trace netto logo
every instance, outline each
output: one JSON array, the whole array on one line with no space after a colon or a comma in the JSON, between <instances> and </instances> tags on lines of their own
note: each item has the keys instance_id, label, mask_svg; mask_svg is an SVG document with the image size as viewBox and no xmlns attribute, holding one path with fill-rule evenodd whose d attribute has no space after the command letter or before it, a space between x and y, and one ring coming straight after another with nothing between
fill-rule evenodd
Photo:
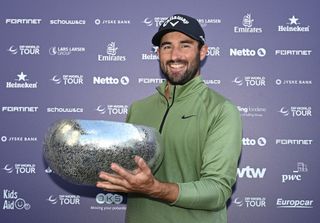
<instances>
[{"instance_id":1,"label":"netto logo","mask_svg":"<svg viewBox=\"0 0 320 223\"><path fill-rule=\"evenodd\" d=\"M124 200L122 195L109 193L106 194L100 193L98 194L97 194L96 198L96 202L101 205L104 204L121 204L123 201Z\"/></svg>"},{"instance_id":2,"label":"netto logo","mask_svg":"<svg viewBox=\"0 0 320 223\"><path fill-rule=\"evenodd\" d=\"M256 50L252 49L245 48L241 49L234 48L230 48L230 56L237 56L252 57L257 56L262 57L266 56L266 49L264 48L260 48Z\"/></svg>"},{"instance_id":3,"label":"netto logo","mask_svg":"<svg viewBox=\"0 0 320 223\"><path fill-rule=\"evenodd\" d=\"M93 84L96 85L116 85L120 84L126 86L124 85L128 85L130 81L128 76L122 76L120 79L115 77L104 77L94 76L93 79Z\"/></svg>"},{"instance_id":4,"label":"netto logo","mask_svg":"<svg viewBox=\"0 0 320 223\"><path fill-rule=\"evenodd\" d=\"M239 178L243 178L245 177L251 179L264 178L266 172L266 168L252 168L249 166L248 166L244 168L237 168L237 175Z\"/></svg>"},{"instance_id":5,"label":"netto logo","mask_svg":"<svg viewBox=\"0 0 320 223\"><path fill-rule=\"evenodd\" d=\"M267 141L265 137L260 137L257 139L251 139L247 137L246 138L242 138L242 144L245 146L253 146L257 145L261 147L264 147L267 143Z\"/></svg>"}]
</instances>

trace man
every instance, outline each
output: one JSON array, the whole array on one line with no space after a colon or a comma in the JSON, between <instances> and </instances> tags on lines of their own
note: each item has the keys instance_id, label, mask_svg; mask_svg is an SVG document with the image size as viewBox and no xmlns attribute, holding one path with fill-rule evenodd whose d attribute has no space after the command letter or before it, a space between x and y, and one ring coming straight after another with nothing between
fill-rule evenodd
<instances>
[{"instance_id":1,"label":"man","mask_svg":"<svg viewBox=\"0 0 320 223\"><path fill-rule=\"evenodd\" d=\"M207 87L200 78L200 62L205 59L208 47L205 43L205 35L199 23L195 19L185 15L175 15L168 18L162 25L152 39L154 45L159 46L158 51L160 67L166 79L157 89L157 93L140 101L133 103L128 114L127 121L134 124L139 124L157 128L163 137L165 154L159 169L153 174L145 162L141 157L136 156L137 169L132 172L127 171L114 163L110 166L117 175L102 172L98 175L102 180L97 183L97 187L113 192L124 192L128 193L126 221L141 223L163 223L167 222L184 223L204 223L215 222L220 223L227 222L226 203L232 192L232 187L236 179L236 170L241 148L241 123L238 111L231 103L222 96Z\"/></svg>"}]
</instances>

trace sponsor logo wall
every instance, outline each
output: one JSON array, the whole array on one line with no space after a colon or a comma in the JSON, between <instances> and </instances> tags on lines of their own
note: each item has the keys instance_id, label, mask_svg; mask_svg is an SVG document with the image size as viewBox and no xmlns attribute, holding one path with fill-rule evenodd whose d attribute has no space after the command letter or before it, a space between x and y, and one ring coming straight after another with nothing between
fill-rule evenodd
<instances>
[{"instance_id":1,"label":"sponsor logo wall","mask_svg":"<svg viewBox=\"0 0 320 223\"><path fill-rule=\"evenodd\" d=\"M46 132L51 124L60 119L97 119L124 122L131 103L151 94L164 79L159 70L157 48L151 44L151 38L163 22L172 14L181 12L182 6L180 2L162 1L163 7L145 0L139 4L124 1L102 2L52 1L45 4L38 0L33 2L13 0L0 2L1 55L0 98L0 205L0 222L124 222L127 198L125 194L111 193L94 188L70 184L55 175L42 158L43 143ZM304 2L280 2L274 0L256 3L248 0L222 3L218 1L206 1L194 8L194 1L188 0L183 3L183 13L196 17L205 31L209 49L201 70L204 82L211 88L231 99L239 111L243 121L242 154L237 171L238 180L228 203L228 214L229 222L245 223L250 222L319 222L319 190L320 178L317 172L320 168L319 127L320 92L319 59L319 31L317 22L319 3L315 0Z\"/></svg>"}]
</instances>

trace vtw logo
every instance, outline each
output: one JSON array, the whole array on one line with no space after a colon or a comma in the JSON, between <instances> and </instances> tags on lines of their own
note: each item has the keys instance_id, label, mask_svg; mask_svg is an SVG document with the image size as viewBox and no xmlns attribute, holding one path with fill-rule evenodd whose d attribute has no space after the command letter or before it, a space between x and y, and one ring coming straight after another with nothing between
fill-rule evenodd
<instances>
[{"instance_id":1,"label":"vtw logo","mask_svg":"<svg viewBox=\"0 0 320 223\"><path fill-rule=\"evenodd\" d=\"M252 168L249 166L248 166L244 168L238 168L237 171L237 176L240 178L244 178L244 177L252 179L253 178L264 178L265 172L266 172L266 168Z\"/></svg>"}]
</instances>

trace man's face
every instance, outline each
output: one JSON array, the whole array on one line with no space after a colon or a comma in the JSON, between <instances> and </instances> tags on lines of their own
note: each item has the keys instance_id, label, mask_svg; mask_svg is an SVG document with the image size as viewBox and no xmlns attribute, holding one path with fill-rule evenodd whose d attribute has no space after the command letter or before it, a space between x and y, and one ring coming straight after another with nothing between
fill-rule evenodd
<instances>
[{"instance_id":1,"label":"man's face","mask_svg":"<svg viewBox=\"0 0 320 223\"><path fill-rule=\"evenodd\" d=\"M200 73L200 61L204 59L207 51L207 46L205 45L199 50L197 41L182 33L178 32L169 32L162 37L158 52L160 61L160 67L167 80L172 84L177 85L182 85L186 83L192 79Z\"/></svg>"}]
</instances>

